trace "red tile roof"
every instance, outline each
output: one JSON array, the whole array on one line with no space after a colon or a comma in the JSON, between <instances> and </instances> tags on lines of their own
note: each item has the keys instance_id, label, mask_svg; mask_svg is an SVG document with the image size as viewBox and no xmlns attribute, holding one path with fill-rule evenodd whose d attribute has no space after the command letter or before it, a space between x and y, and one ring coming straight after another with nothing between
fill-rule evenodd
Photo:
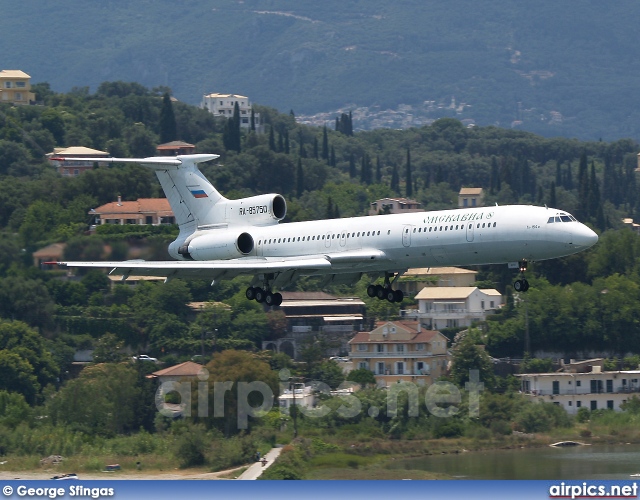
<instances>
[{"instance_id":1,"label":"red tile roof","mask_svg":"<svg viewBox=\"0 0 640 500\"><path fill-rule=\"evenodd\" d=\"M149 199L141 198L135 201L125 201L108 203L92 210L91 213L101 214L130 214L153 213L157 213L161 215L173 215L169 202L166 198L153 198Z\"/></svg>"}]
</instances>

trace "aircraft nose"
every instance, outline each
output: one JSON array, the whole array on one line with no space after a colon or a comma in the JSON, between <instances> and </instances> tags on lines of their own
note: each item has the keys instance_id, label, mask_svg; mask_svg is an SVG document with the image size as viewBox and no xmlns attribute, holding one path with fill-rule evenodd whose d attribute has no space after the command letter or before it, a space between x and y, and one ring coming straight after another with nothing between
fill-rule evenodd
<instances>
[{"instance_id":1,"label":"aircraft nose","mask_svg":"<svg viewBox=\"0 0 640 500\"><path fill-rule=\"evenodd\" d=\"M598 237L596 233L588 227L582 224L572 233L573 239L572 243L575 247L586 248L593 246L598 240Z\"/></svg>"}]
</instances>

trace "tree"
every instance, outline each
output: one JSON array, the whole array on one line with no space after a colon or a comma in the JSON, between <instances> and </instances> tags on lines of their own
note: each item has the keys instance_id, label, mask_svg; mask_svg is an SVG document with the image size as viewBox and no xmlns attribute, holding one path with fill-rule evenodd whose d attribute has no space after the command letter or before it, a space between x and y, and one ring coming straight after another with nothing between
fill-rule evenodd
<instances>
[{"instance_id":1,"label":"tree","mask_svg":"<svg viewBox=\"0 0 640 500\"><path fill-rule=\"evenodd\" d=\"M206 367L209 373L208 383L210 394L208 399L209 405L209 418L206 419L205 424L214 426L221 430L227 437L242 430L238 425L239 413L241 409L238 404L239 383L261 382L267 385L273 396L277 399L279 392L279 381L276 373L272 371L268 363L261 360L254 354L243 351L229 350L214 354L212 361ZM224 416L216 416L214 405L216 398L216 382L231 383L231 389L224 391L224 408L218 407L218 412L222 412ZM264 403L263 395L256 390L247 395L248 404L255 409ZM219 400L215 404L220 406L223 402ZM252 422L250 418L248 422L250 427Z\"/></svg>"},{"instance_id":2,"label":"tree","mask_svg":"<svg viewBox=\"0 0 640 500\"><path fill-rule=\"evenodd\" d=\"M301 158L298 158L298 162L296 174L296 193L298 198L301 196L304 190L304 174L302 166L302 162Z\"/></svg>"},{"instance_id":3,"label":"tree","mask_svg":"<svg viewBox=\"0 0 640 500\"><path fill-rule=\"evenodd\" d=\"M409 198L413 195L412 166L411 168L411 155L409 147L407 150L406 169L406 197Z\"/></svg>"},{"instance_id":4,"label":"tree","mask_svg":"<svg viewBox=\"0 0 640 500\"><path fill-rule=\"evenodd\" d=\"M464 384L470 380L470 370L479 370L479 381L484 384L485 388L493 388L494 384L494 379L493 366L488 355L483 349L476 345L471 335L467 334L456 344L453 355L453 365L451 373L452 381L460 387L464 387Z\"/></svg>"},{"instance_id":5,"label":"tree","mask_svg":"<svg viewBox=\"0 0 640 500\"><path fill-rule=\"evenodd\" d=\"M329 155L328 136L326 124L325 124L323 128L322 148L321 151L321 158L325 160L325 161L329 159Z\"/></svg>"},{"instance_id":6,"label":"tree","mask_svg":"<svg viewBox=\"0 0 640 500\"><path fill-rule=\"evenodd\" d=\"M365 368L361 368L350 371L347 377L347 380L355 382L359 384L364 388L368 385L375 385L376 381L375 377L372 371Z\"/></svg>"},{"instance_id":7,"label":"tree","mask_svg":"<svg viewBox=\"0 0 640 500\"><path fill-rule=\"evenodd\" d=\"M160 114L159 128L160 134L160 143L166 143L177 140L177 126L170 95L165 93L162 100L162 106Z\"/></svg>"}]
</instances>

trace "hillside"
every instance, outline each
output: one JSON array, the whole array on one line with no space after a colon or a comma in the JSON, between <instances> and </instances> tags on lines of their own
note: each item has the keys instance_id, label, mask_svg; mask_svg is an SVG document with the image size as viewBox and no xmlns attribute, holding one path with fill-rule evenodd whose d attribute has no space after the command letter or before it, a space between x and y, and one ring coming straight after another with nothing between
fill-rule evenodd
<instances>
[{"instance_id":1,"label":"hillside","mask_svg":"<svg viewBox=\"0 0 640 500\"><path fill-rule=\"evenodd\" d=\"M395 108L400 104L415 106L406 113L418 112L424 101L434 102L431 118L453 115L475 121L479 125L495 124L506 128L520 120L519 127L548 136L561 135L589 139L640 138L639 96L634 92L640 71L635 21L640 13L640 4L631 1L566 3L560 2L516 3L505 0L433 2L406 0L390 3L383 0L303 2L284 0L189 0L178 4L164 0L140 2L63 0L55 3L25 0L19 9L5 9L0 19L4 69L20 68L32 75L34 82L48 81L56 91L66 92L75 86L88 86L93 92L102 81L135 81L149 87L170 86L178 99L197 105L205 92L233 92L249 95L254 102L301 114L328 112L343 107ZM459 113L450 107L453 96L459 109Z\"/></svg>"}]
</instances>

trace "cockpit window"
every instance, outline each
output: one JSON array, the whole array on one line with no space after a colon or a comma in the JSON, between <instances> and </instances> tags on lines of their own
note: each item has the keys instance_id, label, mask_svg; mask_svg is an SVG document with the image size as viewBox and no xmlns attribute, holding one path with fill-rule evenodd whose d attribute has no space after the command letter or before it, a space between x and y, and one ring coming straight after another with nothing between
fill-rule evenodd
<instances>
[{"instance_id":1,"label":"cockpit window","mask_svg":"<svg viewBox=\"0 0 640 500\"><path fill-rule=\"evenodd\" d=\"M566 215L562 215L561 218L563 222L571 222L571 218L570 217Z\"/></svg>"},{"instance_id":2,"label":"cockpit window","mask_svg":"<svg viewBox=\"0 0 640 500\"><path fill-rule=\"evenodd\" d=\"M577 223L577 219L571 215L568 216L570 217L572 221L576 221Z\"/></svg>"},{"instance_id":3,"label":"cockpit window","mask_svg":"<svg viewBox=\"0 0 640 500\"><path fill-rule=\"evenodd\" d=\"M554 223L554 217L549 217L548 222L549 223Z\"/></svg>"},{"instance_id":4,"label":"cockpit window","mask_svg":"<svg viewBox=\"0 0 640 500\"><path fill-rule=\"evenodd\" d=\"M558 216L555 217L555 222L557 223L561 222L561 218Z\"/></svg>"}]
</instances>

